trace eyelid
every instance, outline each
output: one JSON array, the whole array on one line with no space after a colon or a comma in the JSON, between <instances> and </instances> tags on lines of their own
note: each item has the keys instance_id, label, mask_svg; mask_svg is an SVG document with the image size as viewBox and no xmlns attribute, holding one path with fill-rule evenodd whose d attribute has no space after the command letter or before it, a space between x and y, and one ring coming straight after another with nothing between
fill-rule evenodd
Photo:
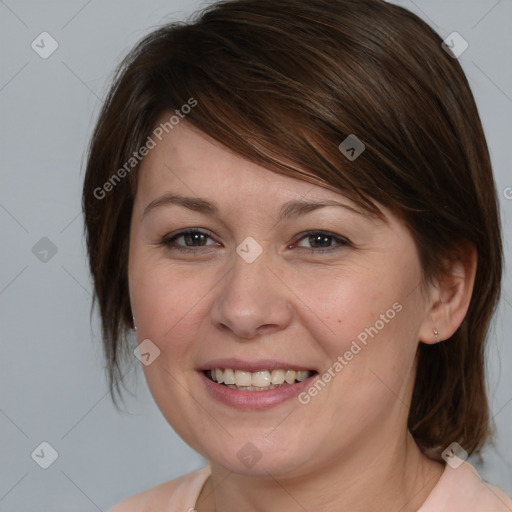
<instances>
[{"instance_id":1,"label":"eyelid","mask_svg":"<svg viewBox=\"0 0 512 512\"><path fill-rule=\"evenodd\" d=\"M211 247L213 244L202 246L195 246L197 247L189 246L179 246L171 247L171 243L182 236L189 234L199 234L204 235L208 238L213 239L213 234L207 230L196 228L186 228L177 232L166 235L161 239L160 245L163 245L173 249L175 248L180 249L180 248L193 250L198 248L207 247Z\"/></svg>"},{"instance_id":2,"label":"eyelid","mask_svg":"<svg viewBox=\"0 0 512 512\"><path fill-rule=\"evenodd\" d=\"M320 236L325 236L334 240L338 244L325 248L312 248L297 246L300 253L305 251L311 254L323 254L338 250L347 247L353 247L353 244L345 237L325 230L317 229L299 233L295 238L296 241L286 247L289 248L302 240L315 235ZM171 250L177 250L183 252L195 252L206 249L215 245L215 244L196 246L172 245L175 240L188 234L200 234L214 240L212 233L207 230L199 228L186 228L177 232L164 236L159 244Z\"/></svg>"},{"instance_id":3,"label":"eyelid","mask_svg":"<svg viewBox=\"0 0 512 512\"><path fill-rule=\"evenodd\" d=\"M332 251L345 247L352 246L352 244L347 238L337 234L328 231L322 230L308 230L310 231L303 232L298 235L298 241L305 239L312 236L317 235L329 237L338 243L338 246L333 246L326 248L322 248L318 249L312 248L302 247L300 248L312 252L319 253Z\"/></svg>"}]
</instances>

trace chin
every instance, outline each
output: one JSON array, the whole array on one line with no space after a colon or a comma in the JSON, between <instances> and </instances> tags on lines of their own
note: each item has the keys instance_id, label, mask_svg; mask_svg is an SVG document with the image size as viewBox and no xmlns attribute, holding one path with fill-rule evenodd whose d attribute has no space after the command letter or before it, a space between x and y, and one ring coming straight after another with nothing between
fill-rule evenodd
<instances>
[{"instance_id":1,"label":"chin","mask_svg":"<svg viewBox=\"0 0 512 512\"><path fill-rule=\"evenodd\" d=\"M299 452L299 447L304 448L303 444L299 440L281 439L277 436L271 442L261 434L260 437L254 436L251 442L247 436L231 439L224 447L217 445L202 450L202 455L209 460L211 464L220 466L226 470L237 474L249 476L277 477L299 476L308 472L309 463L313 460L315 450L311 450L311 453L305 453L302 448ZM234 450L235 446L240 448Z\"/></svg>"}]
</instances>

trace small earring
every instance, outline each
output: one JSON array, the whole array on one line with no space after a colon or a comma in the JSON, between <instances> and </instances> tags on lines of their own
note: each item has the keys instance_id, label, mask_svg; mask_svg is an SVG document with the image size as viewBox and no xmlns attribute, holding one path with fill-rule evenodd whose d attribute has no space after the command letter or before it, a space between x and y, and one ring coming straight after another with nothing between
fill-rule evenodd
<instances>
[{"instance_id":1,"label":"small earring","mask_svg":"<svg viewBox=\"0 0 512 512\"><path fill-rule=\"evenodd\" d=\"M434 326L433 332L437 340L438 337L438 333L439 334L436 328Z\"/></svg>"},{"instance_id":2,"label":"small earring","mask_svg":"<svg viewBox=\"0 0 512 512\"><path fill-rule=\"evenodd\" d=\"M137 328L135 324L135 317L131 317L133 318L133 330L136 331L137 331Z\"/></svg>"}]
</instances>

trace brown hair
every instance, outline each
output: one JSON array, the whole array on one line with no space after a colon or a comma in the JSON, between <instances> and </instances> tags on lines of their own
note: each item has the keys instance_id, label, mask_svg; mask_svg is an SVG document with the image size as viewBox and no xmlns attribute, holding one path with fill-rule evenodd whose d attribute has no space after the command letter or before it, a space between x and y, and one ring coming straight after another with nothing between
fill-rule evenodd
<instances>
[{"instance_id":1,"label":"brown hair","mask_svg":"<svg viewBox=\"0 0 512 512\"><path fill-rule=\"evenodd\" d=\"M373 215L382 216L374 202L383 204L405 220L418 247L425 283L441 274L443 262L460 240L472 243L479 253L476 279L468 314L452 338L436 345L419 344L416 380L407 425L419 445L437 455L454 440L471 453L480 449L490 431L484 372L484 342L500 293L502 266L502 244L496 194L489 154L474 98L459 62L441 48L441 37L419 18L404 8L377 0L236 0L215 3L187 23L171 23L147 35L128 55L119 68L91 139L83 193L87 247L101 321L111 394L120 393L123 363L127 353L127 334L132 324L127 274L130 218L136 185L137 166L99 198L98 190L144 145L160 116L193 100L198 103L187 116L187 121L241 156L275 171L342 192ZM337 147L351 133L365 143L365 150L355 161L349 161ZM299 170L308 169L314 176Z\"/></svg>"}]
</instances>

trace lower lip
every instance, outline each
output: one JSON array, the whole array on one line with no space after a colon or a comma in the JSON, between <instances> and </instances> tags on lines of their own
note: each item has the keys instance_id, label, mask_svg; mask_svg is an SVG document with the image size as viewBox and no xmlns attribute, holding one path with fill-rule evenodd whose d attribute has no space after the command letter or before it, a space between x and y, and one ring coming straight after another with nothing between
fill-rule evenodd
<instances>
[{"instance_id":1,"label":"lower lip","mask_svg":"<svg viewBox=\"0 0 512 512\"><path fill-rule=\"evenodd\" d=\"M210 380L202 371L198 372L208 391L215 399L227 405L241 409L266 409L280 404L299 395L305 388L309 387L316 374L301 382L265 391L252 391L236 390Z\"/></svg>"}]
</instances>

